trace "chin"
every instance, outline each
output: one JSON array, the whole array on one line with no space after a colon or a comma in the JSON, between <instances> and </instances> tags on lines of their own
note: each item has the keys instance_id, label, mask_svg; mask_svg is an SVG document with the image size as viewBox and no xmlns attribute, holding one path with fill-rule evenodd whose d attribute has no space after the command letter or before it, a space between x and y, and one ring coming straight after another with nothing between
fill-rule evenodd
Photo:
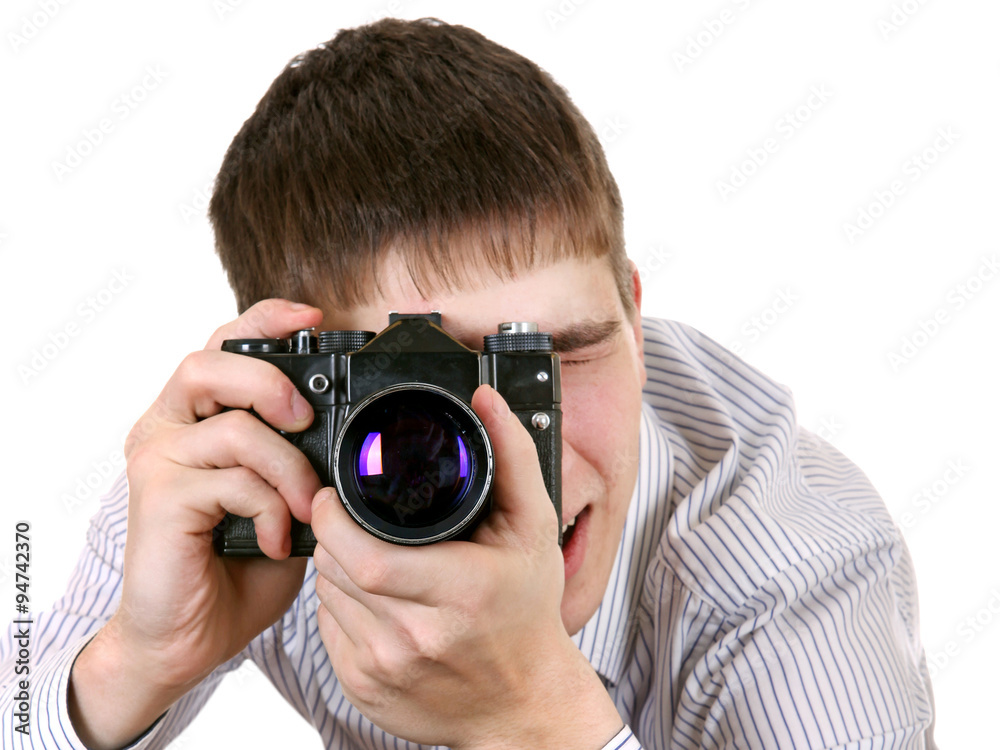
<instances>
[{"instance_id":1,"label":"chin","mask_svg":"<svg viewBox=\"0 0 1000 750\"><path fill-rule=\"evenodd\" d=\"M576 582L568 582L563 598L561 609L562 621L567 632L571 637L581 630L597 610L603 596L585 596L586 592L577 590Z\"/></svg>"}]
</instances>

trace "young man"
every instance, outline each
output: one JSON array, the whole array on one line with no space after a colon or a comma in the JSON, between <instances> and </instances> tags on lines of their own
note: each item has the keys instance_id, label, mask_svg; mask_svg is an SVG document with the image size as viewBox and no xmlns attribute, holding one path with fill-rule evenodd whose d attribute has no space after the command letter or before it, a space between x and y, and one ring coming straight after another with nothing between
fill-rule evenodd
<instances>
[{"instance_id":1,"label":"young man","mask_svg":"<svg viewBox=\"0 0 1000 750\"><path fill-rule=\"evenodd\" d=\"M185 360L127 440L128 471L101 509L71 592L40 620L44 695L28 708L45 746L159 747L183 730L226 672L251 657L332 747L384 747L400 741L458 748L543 747L928 747L932 717L930 689L917 636L912 570L899 534L864 476L832 448L797 428L789 394L704 337L678 324L640 319L640 277L624 255L621 202L594 133L560 88L532 63L469 30L431 22L386 21L342 34L289 64L234 140L218 178L211 209L219 250L243 314ZM490 435L496 458L494 509L469 540L406 549L380 541L357 526L294 445L240 409L252 408L274 428L300 432L313 421L313 409L285 376L266 362L219 351L223 339L284 336L303 328L382 330L390 312L443 312L443 327L473 350L503 321L528 320L553 333L562 360L563 518L552 512L531 439L496 392L483 385L471 402ZM211 532L226 511L253 517L262 549L272 559L232 560L214 554ZM287 559L291 517L312 524L319 542L312 560ZM4 738L16 738L9 722L17 685L4 691Z\"/></svg>"}]
</instances>

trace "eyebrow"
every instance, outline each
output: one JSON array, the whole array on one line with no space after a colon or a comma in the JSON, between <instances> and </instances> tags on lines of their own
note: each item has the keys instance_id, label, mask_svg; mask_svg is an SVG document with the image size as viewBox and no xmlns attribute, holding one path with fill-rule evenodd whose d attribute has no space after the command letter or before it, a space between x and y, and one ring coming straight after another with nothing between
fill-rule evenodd
<instances>
[{"instance_id":1,"label":"eyebrow","mask_svg":"<svg viewBox=\"0 0 1000 750\"><path fill-rule=\"evenodd\" d=\"M553 337L553 347L556 352L564 354L573 352L604 343L617 335L621 328L621 322L618 318L599 321L587 321L568 325L558 330L547 330L541 325L540 331L552 333ZM449 322L446 329L453 336L470 348L477 350L481 348L482 338L465 329L459 324Z\"/></svg>"},{"instance_id":2,"label":"eyebrow","mask_svg":"<svg viewBox=\"0 0 1000 750\"><path fill-rule=\"evenodd\" d=\"M621 328L621 321L617 319L600 321L591 321L572 324L557 331L553 331L553 342L555 351L561 353L568 353L573 352L604 343L617 335Z\"/></svg>"}]
</instances>

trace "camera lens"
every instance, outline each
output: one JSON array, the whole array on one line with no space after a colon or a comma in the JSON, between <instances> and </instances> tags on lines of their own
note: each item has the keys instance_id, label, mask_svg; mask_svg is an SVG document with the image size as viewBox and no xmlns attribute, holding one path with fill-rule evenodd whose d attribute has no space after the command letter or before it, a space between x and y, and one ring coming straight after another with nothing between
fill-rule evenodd
<instances>
[{"instance_id":1,"label":"camera lens","mask_svg":"<svg viewBox=\"0 0 1000 750\"><path fill-rule=\"evenodd\" d=\"M492 474L492 454L484 427L469 407L458 398L438 387L413 383L382 390L358 404L349 416L337 440L334 459L336 484L346 507L363 527L381 538L404 544L422 544L460 536L485 515Z\"/></svg>"},{"instance_id":2,"label":"camera lens","mask_svg":"<svg viewBox=\"0 0 1000 750\"><path fill-rule=\"evenodd\" d=\"M355 456L353 478L361 495L374 512L386 521L416 526L429 526L449 514L463 497L469 482L469 447L459 428L447 414L432 414L425 405L409 403L398 397L389 399L365 419L367 433L359 445L355 444Z\"/></svg>"}]
</instances>

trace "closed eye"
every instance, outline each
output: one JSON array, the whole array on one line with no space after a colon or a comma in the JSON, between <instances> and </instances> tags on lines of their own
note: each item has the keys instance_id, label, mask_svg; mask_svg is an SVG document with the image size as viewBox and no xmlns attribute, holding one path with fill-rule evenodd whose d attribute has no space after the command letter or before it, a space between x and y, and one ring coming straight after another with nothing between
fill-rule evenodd
<instances>
[{"instance_id":1,"label":"closed eye","mask_svg":"<svg viewBox=\"0 0 1000 750\"><path fill-rule=\"evenodd\" d=\"M600 347L599 349L587 352L575 352L565 355L560 355L560 362L563 367L569 367L586 365L598 362L609 356L612 352L611 347Z\"/></svg>"}]
</instances>

